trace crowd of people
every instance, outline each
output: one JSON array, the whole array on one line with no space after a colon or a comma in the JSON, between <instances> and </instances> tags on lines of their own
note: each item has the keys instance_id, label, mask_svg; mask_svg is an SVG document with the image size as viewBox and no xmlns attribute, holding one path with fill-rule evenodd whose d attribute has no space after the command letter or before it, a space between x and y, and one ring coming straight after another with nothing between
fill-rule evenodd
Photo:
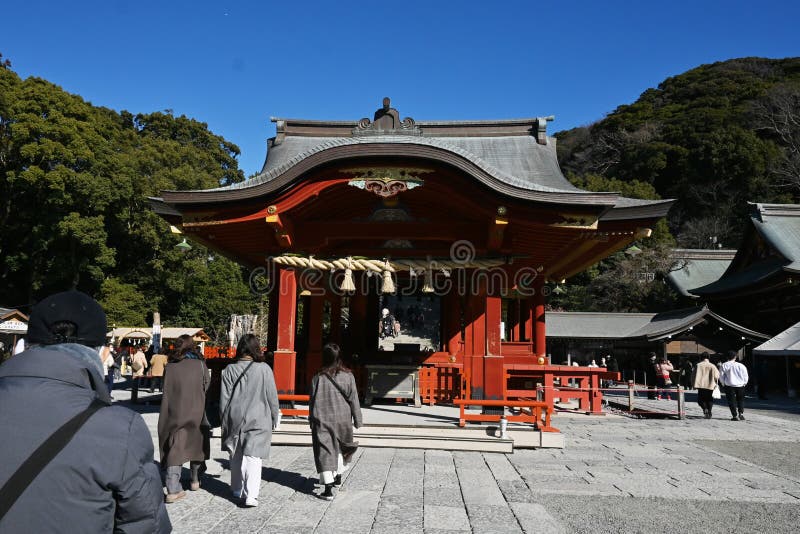
<instances>
[{"instance_id":1,"label":"crowd of people","mask_svg":"<svg viewBox=\"0 0 800 534\"><path fill-rule=\"evenodd\" d=\"M112 402L115 367L121 364L106 341L107 321L101 306L89 296L74 290L52 295L35 305L30 316L25 350L0 365L0 428L15 429L14 439L0 440L0 532L59 532L67 525L74 532L171 532L171 525L165 506L186 497L181 477L185 463L189 465L189 491L198 491L210 454L211 421L206 410L210 373L192 337L182 335L168 355L154 355L148 363L142 351L132 356L131 367L135 376L149 367L163 389L158 424L159 462L155 462L153 440L140 414ZM230 455L231 495L245 507L258 506L262 461L269 456L272 433L281 422L277 390L268 353L263 352L255 335L245 335L238 343L235 360L222 371L218 416L222 432L222 448ZM355 379L343 362L340 347L331 342L323 348L322 367L312 380L309 407L313 452L321 487L320 498L332 500L358 444L353 441L354 430L363 424ZM49 512L40 513L43 503Z\"/></svg>"},{"instance_id":2,"label":"crowd of people","mask_svg":"<svg viewBox=\"0 0 800 534\"><path fill-rule=\"evenodd\" d=\"M668 399L670 389L678 385L688 390L697 389L697 401L703 412L705 418L711 419L714 399L720 399L724 391L731 414L731 420L735 421L744 420L744 391L749 382L749 374L746 366L738 361L738 353L732 350L723 355L716 354L712 356L706 351L700 355L696 364L690 358L683 358L680 367L676 369L665 355L658 359L654 352L649 353L649 364L645 368L645 381L648 386L648 399L656 399L659 392L665 392Z\"/></svg>"}]
</instances>

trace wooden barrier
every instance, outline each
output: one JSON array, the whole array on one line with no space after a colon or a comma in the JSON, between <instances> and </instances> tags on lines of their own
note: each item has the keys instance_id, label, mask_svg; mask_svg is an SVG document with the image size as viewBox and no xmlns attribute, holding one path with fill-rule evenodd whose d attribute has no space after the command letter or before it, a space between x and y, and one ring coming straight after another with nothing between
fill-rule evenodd
<instances>
[{"instance_id":1,"label":"wooden barrier","mask_svg":"<svg viewBox=\"0 0 800 534\"><path fill-rule=\"evenodd\" d=\"M419 368L419 385L421 400L422 404L434 405L438 402L449 402L459 397L461 390L460 370L461 364L436 364L432 366L424 366Z\"/></svg>"},{"instance_id":2,"label":"wooden barrier","mask_svg":"<svg viewBox=\"0 0 800 534\"><path fill-rule=\"evenodd\" d=\"M310 399L309 395L285 394L279 394L278 397L279 401L294 402L304 402L308 403ZM309 408L281 408L280 410L283 416L300 416L309 417Z\"/></svg>"},{"instance_id":3,"label":"wooden barrier","mask_svg":"<svg viewBox=\"0 0 800 534\"><path fill-rule=\"evenodd\" d=\"M509 421L533 423L535 429L545 432L560 432L557 428L551 427L551 411L545 402L532 400L487 400L465 399L456 399L452 402L460 406L459 426L464 427L467 421L490 421L499 422L503 418ZM520 408L520 413L516 415L488 414L470 414L466 412L467 407L472 405L484 407L497 407ZM529 413L524 413L527 407Z\"/></svg>"},{"instance_id":4,"label":"wooden barrier","mask_svg":"<svg viewBox=\"0 0 800 534\"><path fill-rule=\"evenodd\" d=\"M561 400L577 399L581 410L589 414L603 415L602 402L603 397L600 385L600 380L620 380L620 374L608 371L604 368L579 367L554 365L518 364L504 364L505 379L504 384L504 397L523 399L535 396L534 390L526 388L509 388L508 384L511 379L529 379L534 382L541 382L542 398L553 411L556 397ZM575 383L577 387L567 386L570 380Z\"/></svg>"},{"instance_id":5,"label":"wooden barrier","mask_svg":"<svg viewBox=\"0 0 800 534\"><path fill-rule=\"evenodd\" d=\"M532 423L536 429L545 432L560 432L551 425L551 415L554 408L545 401L535 400L511 400L505 399L501 400L493 399L487 400L471 398L470 378L468 369L464 369L461 374L461 384L462 398L453 400L454 404L460 407L459 426L464 427L467 421L491 421L498 422L503 418L509 421L515 421ZM520 413L516 415L492 414L470 414L466 413L467 406L474 406L486 407L499 407L520 408ZM529 413L524 413L527 408Z\"/></svg>"}]
</instances>

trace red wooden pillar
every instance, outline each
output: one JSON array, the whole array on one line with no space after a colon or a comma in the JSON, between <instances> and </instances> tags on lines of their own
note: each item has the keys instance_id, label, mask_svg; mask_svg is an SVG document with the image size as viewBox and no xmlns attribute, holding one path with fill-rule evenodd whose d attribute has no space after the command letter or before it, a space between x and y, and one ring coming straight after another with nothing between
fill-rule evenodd
<instances>
[{"instance_id":1,"label":"red wooden pillar","mask_svg":"<svg viewBox=\"0 0 800 534\"><path fill-rule=\"evenodd\" d=\"M311 379L321 366L322 336L323 297L319 295L313 295L308 298L307 317L308 346L306 358L306 375L310 384Z\"/></svg>"},{"instance_id":2,"label":"red wooden pillar","mask_svg":"<svg viewBox=\"0 0 800 534\"><path fill-rule=\"evenodd\" d=\"M278 315L277 311L279 298L279 278L276 271L274 274L274 280L271 281L272 285L269 290L268 295L268 310L267 333L267 349L274 352L277 347L277 333Z\"/></svg>"},{"instance_id":3,"label":"red wooden pillar","mask_svg":"<svg viewBox=\"0 0 800 534\"><path fill-rule=\"evenodd\" d=\"M461 303L459 294L457 289L453 288L445 297L444 308L446 315L443 322L444 326L444 338L446 342L445 349L449 355L454 356L461 350Z\"/></svg>"},{"instance_id":4,"label":"red wooden pillar","mask_svg":"<svg viewBox=\"0 0 800 534\"><path fill-rule=\"evenodd\" d=\"M485 333L486 345L483 353L484 381L484 399L491 400L503 400L504 382L503 358L501 354L501 347L500 326L502 315L502 300L500 296L489 295L484 298L485 314Z\"/></svg>"},{"instance_id":5,"label":"red wooden pillar","mask_svg":"<svg viewBox=\"0 0 800 534\"><path fill-rule=\"evenodd\" d=\"M533 298L534 334L534 352L537 357L546 357L546 336L545 311L544 278L542 277L537 277L534 287L535 289L535 294Z\"/></svg>"},{"instance_id":6,"label":"red wooden pillar","mask_svg":"<svg viewBox=\"0 0 800 534\"><path fill-rule=\"evenodd\" d=\"M473 399L484 399L484 372L483 359L486 349L486 331L485 308L486 298L483 290L479 290L477 294L470 294L467 299L468 303L466 313L467 319L464 360L464 368L470 371L471 382L470 386Z\"/></svg>"},{"instance_id":7,"label":"red wooden pillar","mask_svg":"<svg viewBox=\"0 0 800 534\"><path fill-rule=\"evenodd\" d=\"M523 328L524 328L520 311L521 305L520 307L521 301L516 298L511 298L508 302L508 312L507 316L509 325L507 327L507 340L517 342L522 341L524 333Z\"/></svg>"},{"instance_id":8,"label":"red wooden pillar","mask_svg":"<svg viewBox=\"0 0 800 534\"><path fill-rule=\"evenodd\" d=\"M294 394L295 388L296 355L295 346L296 319L297 303L297 282L294 270L281 268L279 272L279 283L278 292L276 349L274 353L274 372L277 389L279 394Z\"/></svg>"},{"instance_id":9,"label":"red wooden pillar","mask_svg":"<svg viewBox=\"0 0 800 534\"><path fill-rule=\"evenodd\" d=\"M533 317L534 301L531 297L521 301L521 316L520 320L523 326L521 331L524 332L524 340L532 343L534 338L533 323Z\"/></svg>"}]
</instances>

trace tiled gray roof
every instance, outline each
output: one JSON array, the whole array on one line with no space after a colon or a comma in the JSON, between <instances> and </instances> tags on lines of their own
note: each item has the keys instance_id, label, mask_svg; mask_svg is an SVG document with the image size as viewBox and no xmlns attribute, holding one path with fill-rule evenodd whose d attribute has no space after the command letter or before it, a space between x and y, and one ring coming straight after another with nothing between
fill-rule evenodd
<instances>
[{"instance_id":1,"label":"tiled gray roof","mask_svg":"<svg viewBox=\"0 0 800 534\"><path fill-rule=\"evenodd\" d=\"M689 290L707 285L719 279L729 266L736 252L735 250L709 250L687 249L675 249L672 256L679 262L679 268L669 273L667 277L669 281L684 297L695 297Z\"/></svg>"},{"instance_id":2,"label":"tiled gray roof","mask_svg":"<svg viewBox=\"0 0 800 534\"><path fill-rule=\"evenodd\" d=\"M786 267L792 270L800 272L800 205L794 204L755 204L755 209L751 218L756 229L789 263Z\"/></svg>"},{"instance_id":3,"label":"tiled gray roof","mask_svg":"<svg viewBox=\"0 0 800 534\"><path fill-rule=\"evenodd\" d=\"M706 317L711 317L720 323L752 339L768 339L766 335L747 329L716 314L704 306L703 308L688 308L655 314L628 313L551 312L546 315L547 327L547 337L558 338L593 339L642 339L650 341L656 340L680 333L704 321Z\"/></svg>"},{"instance_id":4,"label":"tiled gray roof","mask_svg":"<svg viewBox=\"0 0 800 534\"><path fill-rule=\"evenodd\" d=\"M639 330L632 333L630 337L638 337L650 340L656 340L680 333L704 321L709 316L721 324L752 339L768 339L767 335L748 329L724 318L705 307L699 308L687 308L660 313L654 316L650 322Z\"/></svg>"},{"instance_id":5,"label":"tiled gray roof","mask_svg":"<svg viewBox=\"0 0 800 534\"><path fill-rule=\"evenodd\" d=\"M425 145L443 149L463 157L496 178L510 185L524 189L546 192L566 192L579 194L583 191L575 187L563 176L558 165L555 150L555 141L549 137L549 145L541 145L531 136L487 137L435 137L382 135L371 137L311 137L287 136L280 144L272 146L268 152L267 159L261 173L249 180L217 189L224 190L247 188L275 179L291 167L310 156L331 148L348 145L387 143Z\"/></svg>"},{"instance_id":6,"label":"tiled gray roof","mask_svg":"<svg viewBox=\"0 0 800 534\"><path fill-rule=\"evenodd\" d=\"M757 356L796 356L800 355L800 323L798 323L753 349L753 354Z\"/></svg>"},{"instance_id":7,"label":"tiled gray roof","mask_svg":"<svg viewBox=\"0 0 800 534\"><path fill-rule=\"evenodd\" d=\"M620 339L630 337L632 333L639 330L649 323L656 314L650 313L613 313L591 312L547 312L546 317L546 334L548 338L574 338L597 339Z\"/></svg>"},{"instance_id":8,"label":"tiled gray roof","mask_svg":"<svg viewBox=\"0 0 800 534\"><path fill-rule=\"evenodd\" d=\"M771 248L779 254L743 266L744 259L751 257L747 247L752 246L753 239L745 239L744 244L739 250L727 271L716 281L703 286L694 288L691 292L699 296L725 293L757 284L781 273L800 273L800 205L792 204L751 204L751 218L752 226L748 234L752 236L753 232L762 237Z\"/></svg>"}]
</instances>

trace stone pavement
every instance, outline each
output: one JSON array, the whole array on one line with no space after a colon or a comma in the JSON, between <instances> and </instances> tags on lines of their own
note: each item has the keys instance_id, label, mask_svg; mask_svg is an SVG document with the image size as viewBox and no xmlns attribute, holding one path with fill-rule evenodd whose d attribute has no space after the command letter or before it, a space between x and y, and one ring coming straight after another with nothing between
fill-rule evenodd
<instances>
[{"instance_id":1,"label":"stone pavement","mask_svg":"<svg viewBox=\"0 0 800 534\"><path fill-rule=\"evenodd\" d=\"M566 436L565 450L518 450L512 454L362 448L332 503L319 499L311 449L302 447L273 447L270 458L264 461L259 508L243 509L230 497L226 455L221 452L219 439L212 439L212 459L200 490L167 507L176 532L355 533L395 533L648 532L796 532L800 523L800 443L800 418L797 401L791 399L769 410L746 410L747 421L731 422L726 406L719 404L711 421L692 415L692 403L687 401L688 419L638 419L612 414L605 416L558 414L553 422ZM157 421L157 406L137 405L154 434ZM126 391L114 394L124 400Z\"/></svg>"}]
</instances>

